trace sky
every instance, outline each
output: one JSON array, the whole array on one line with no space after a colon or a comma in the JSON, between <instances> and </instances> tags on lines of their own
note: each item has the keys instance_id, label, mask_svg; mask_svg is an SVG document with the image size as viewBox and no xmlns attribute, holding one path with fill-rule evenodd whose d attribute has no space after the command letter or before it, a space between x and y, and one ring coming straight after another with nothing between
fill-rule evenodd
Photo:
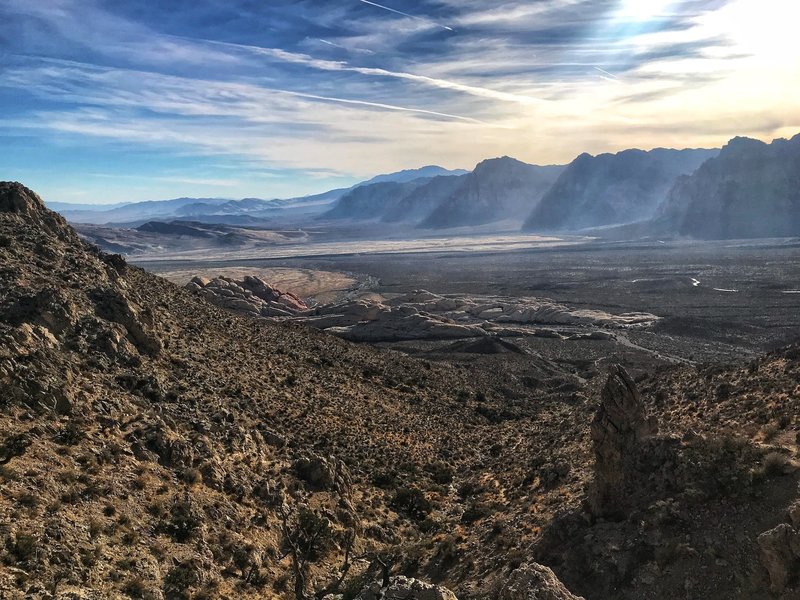
<instances>
[{"instance_id":1,"label":"sky","mask_svg":"<svg viewBox=\"0 0 800 600\"><path fill-rule=\"evenodd\" d=\"M800 45L796 41L800 2L789 0L393 0L1 0L0 9L0 131L0 179L20 180L50 201L105 203L180 197L292 197L350 185L373 175L431 164L469 169L485 158L507 155L535 164L567 163L582 152L613 152L632 147L718 147L737 134L768 140L800 132Z\"/></svg>"}]
</instances>

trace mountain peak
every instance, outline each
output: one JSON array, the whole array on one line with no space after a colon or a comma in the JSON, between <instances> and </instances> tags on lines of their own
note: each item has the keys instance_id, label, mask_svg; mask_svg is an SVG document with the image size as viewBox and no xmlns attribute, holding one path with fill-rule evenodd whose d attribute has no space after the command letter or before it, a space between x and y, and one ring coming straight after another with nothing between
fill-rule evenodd
<instances>
[{"instance_id":1,"label":"mountain peak","mask_svg":"<svg viewBox=\"0 0 800 600\"><path fill-rule=\"evenodd\" d=\"M77 236L61 216L46 208L44 201L34 192L19 182L0 182L0 213L9 215L18 220L39 226L62 239L77 239Z\"/></svg>"},{"instance_id":2,"label":"mountain peak","mask_svg":"<svg viewBox=\"0 0 800 600\"><path fill-rule=\"evenodd\" d=\"M44 203L40 197L34 192L20 183L16 182L0 182L0 212L8 213L27 214L43 213L46 209Z\"/></svg>"}]
</instances>

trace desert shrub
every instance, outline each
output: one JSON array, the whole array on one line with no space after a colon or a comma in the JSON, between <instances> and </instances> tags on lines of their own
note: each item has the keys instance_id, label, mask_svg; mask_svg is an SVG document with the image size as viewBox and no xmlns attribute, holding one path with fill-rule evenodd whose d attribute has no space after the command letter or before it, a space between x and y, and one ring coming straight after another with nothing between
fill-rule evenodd
<instances>
[{"instance_id":1,"label":"desert shrub","mask_svg":"<svg viewBox=\"0 0 800 600\"><path fill-rule=\"evenodd\" d=\"M765 441L770 442L777 434L779 429L777 423L769 423L762 428L762 433Z\"/></svg>"},{"instance_id":2,"label":"desert shrub","mask_svg":"<svg viewBox=\"0 0 800 600\"><path fill-rule=\"evenodd\" d=\"M398 484L398 477L396 473L388 471L376 471L372 477L372 483L377 487L384 489L390 489L394 487Z\"/></svg>"},{"instance_id":3,"label":"desert shrub","mask_svg":"<svg viewBox=\"0 0 800 600\"><path fill-rule=\"evenodd\" d=\"M198 585L201 580L201 575L196 565L189 562L175 565L167 574L164 579L164 595L167 600L181 600L189 597L188 592L189 588Z\"/></svg>"},{"instance_id":4,"label":"desert shrub","mask_svg":"<svg viewBox=\"0 0 800 600\"><path fill-rule=\"evenodd\" d=\"M491 510L489 506L480 502L476 502L469 505L461 516L461 522L465 524L473 523L491 514Z\"/></svg>"},{"instance_id":5,"label":"desert shrub","mask_svg":"<svg viewBox=\"0 0 800 600\"><path fill-rule=\"evenodd\" d=\"M784 474L784 470L788 462L788 458L783 454L779 452L771 452L764 457L763 466L765 474L771 477L779 476Z\"/></svg>"},{"instance_id":6,"label":"desert shrub","mask_svg":"<svg viewBox=\"0 0 800 600\"><path fill-rule=\"evenodd\" d=\"M191 485L195 485L201 483L203 478L201 473L198 469L194 468L186 468L181 474L181 478L187 483Z\"/></svg>"},{"instance_id":7,"label":"desert shrub","mask_svg":"<svg viewBox=\"0 0 800 600\"><path fill-rule=\"evenodd\" d=\"M182 500L177 500L173 503L168 520L162 521L158 528L160 532L165 533L180 543L184 543L193 538L202 524L204 516L191 500L186 499Z\"/></svg>"},{"instance_id":8,"label":"desert shrub","mask_svg":"<svg viewBox=\"0 0 800 600\"><path fill-rule=\"evenodd\" d=\"M122 591L132 598L141 599L150 591L146 579L141 576L135 576L124 585Z\"/></svg>"},{"instance_id":9,"label":"desert shrub","mask_svg":"<svg viewBox=\"0 0 800 600\"><path fill-rule=\"evenodd\" d=\"M342 600L354 600L360 593L370 582L370 578L365 573L352 578L346 581L341 590L342 596Z\"/></svg>"},{"instance_id":10,"label":"desert shrub","mask_svg":"<svg viewBox=\"0 0 800 600\"><path fill-rule=\"evenodd\" d=\"M726 400L730 398L733 387L729 382L723 382L717 386L715 392L715 396L718 401L722 401Z\"/></svg>"},{"instance_id":11,"label":"desert shrub","mask_svg":"<svg viewBox=\"0 0 800 600\"><path fill-rule=\"evenodd\" d=\"M27 533L23 533L17 532L15 540L11 548L11 552L19 563L28 563L34 560L39 548L39 538L35 535Z\"/></svg>"},{"instance_id":12,"label":"desert shrub","mask_svg":"<svg viewBox=\"0 0 800 600\"><path fill-rule=\"evenodd\" d=\"M404 513L416 520L422 520L432 511L432 505L420 489L411 487L402 487L397 490L391 504L394 509Z\"/></svg>"},{"instance_id":13,"label":"desert shrub","mask_svg":"<svg viewBox=\"0 0 800 600\"><path fill-rule=\"evenodd\" d=\"M454 476L454 471L450 466L443 462L434 462L425 466L424 469L431 477L434 482L441 485L446 485L452 483Z\"/></svg>"},{"instance_id":14,"label":"desert shrub","mask_svg":"<svg viewBox=\"0 0 800 600\"><path fill-rule=\"evenodd\" d=\"M335 537L329 520L314 511L307 508L302 508L298 511L296 527L292 533L295 543L303 555L311 562L317 561L330 551L334 544Z\"/></svg>"}]
</instances>

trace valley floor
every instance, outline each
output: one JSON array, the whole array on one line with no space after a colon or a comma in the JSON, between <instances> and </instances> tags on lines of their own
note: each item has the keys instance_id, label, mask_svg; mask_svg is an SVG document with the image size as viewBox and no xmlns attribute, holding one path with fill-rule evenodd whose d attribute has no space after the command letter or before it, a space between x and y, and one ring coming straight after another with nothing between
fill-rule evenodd
<instances>
[{"instance_id":1,"label":"valley floor","mask_svg":"<svg viewBox=\"0 0 800 600\"><path fill-rule=\"evenodd\" d=\"M800 335L800 294L800 242L791 239L712 242L679 242L611 243L595 241L560 247L517 248L518 240L512 237L504 248L499 242L489 251L441 250L435 242L419 252L373 253L372 243L347 248L348 252L323 256L176 261L136 261L138 265L176 280L189 274L258 271L284 269L279 279L289 292L304 273L314 273L316 281L360 282L348 290L368 291L386 297L422 288L438 294L547 298L577 309L603 310L612 313L649 312L662 318L655 326L615 332L614 340L562 341L522 335L521 344L547 357L583 365L607 359L621 360L630 366L646 368L663 363L702 363L749 359L763 351L789 343ZM398 348L409 352L434 350L437 344L403 343ZM318 290L300 285L299 295L313 296ZM297 269L295 277L285 275Z\"/></svg>"}]
</instances>

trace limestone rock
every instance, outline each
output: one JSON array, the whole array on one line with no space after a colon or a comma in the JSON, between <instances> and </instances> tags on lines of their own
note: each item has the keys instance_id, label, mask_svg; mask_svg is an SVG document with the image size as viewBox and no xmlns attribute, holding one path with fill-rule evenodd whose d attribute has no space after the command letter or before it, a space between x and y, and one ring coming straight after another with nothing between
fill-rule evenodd
<instances>
[{"instance_id":1,"label":"limestone rock","mask_svg":"<svg viewBox=\"0 0 800 600\"><path fill-rule=\"evenodd\" d=\"M568 591L564 585L560 582L551 569L537 563L529 563L513 571L508 580L499 593L498 600L583 600L583 598L574 595Z\"/></svg>"},{"instance_id":2,"label":"limestone rock","mask_svg":"<svg viewBox=\"0 0 800 600\"><path fill-rule=\"evenodd\" d=\"M374 583L362 591L354 600L457 600L456 596L449 590L443 587L424 583L418 580L402 576L392 577L390 584L387 588L382 588L379 583Z\"/></svg>"},{"instance_id":3,"label":"limestone rock","mask_svg":"<svg viewBox=\"0 0 800 600\"><path fill-rule=\"evenodd\" d=\"M591 435L595 451L594 481L589 495L590 507L595 516L625 516L633 475L633 467L641 440L656 432L655 423L647 418L640 396L635 384L626 371L620 365L613 365L601 396L601 404L591 425Z\"/></svg>"}]
</instances>

